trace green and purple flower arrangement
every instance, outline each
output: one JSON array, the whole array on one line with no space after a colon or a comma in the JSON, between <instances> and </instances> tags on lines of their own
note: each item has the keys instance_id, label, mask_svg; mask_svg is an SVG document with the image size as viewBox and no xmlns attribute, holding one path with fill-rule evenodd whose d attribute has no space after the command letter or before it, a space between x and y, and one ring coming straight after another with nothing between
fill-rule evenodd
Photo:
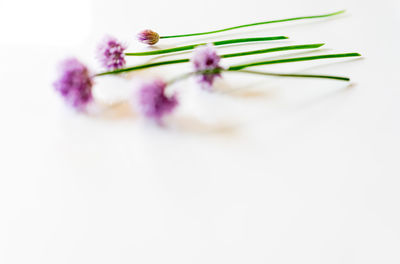
<instances>
[{"instance_id":1,"label":"green and purple flower arrangement","mask_svg":"<svg viewBox=\"0 0 400 264\"><path fill-rule=\"evenodd\" d=\"M216 47L225 45L286 40L288 36L275 36L231 39L206 43L200 43L164 49L158 49L142 52L127 52L127 46L115 38L107 35L99 44L96 53L97 59L104 71L95 74L84 64L76 58L69 58L61 62L59 66L59 75L54 84L55 89L68 105L80 112L85 112L88 105L94 101L93 91L94 79L107 75L119 75L124 73L142 70L154 67L187 63L191 64L191 72L180 76L175 76L167 81L158 77L141 83L138 91L133 93L130 100L136 107L142 116L159 124L163 124L164 117L172 113L179 104L178 94L167 95L166 89L178 81L193 77L201 88L212 93L214 81L218 78L222 78L225 72L282 77L330 79L349 82L350 78L341 76L304 74L298 73L281 73L250 70L259 66L265 65L340 58L361 57L359 53L353 52L349 53L327 54L312 56L294 57L283 59L264 60L223 67L221 65L221 61L229 58L271 53L294 50L311 50L321 48L324 43L318 43L284 46L233 53L219 54ZM206 32L177 35L162 35L152 30L144 30L137 35L137 40L147 45L153 45L164 39L181 38L215 34L228 31L249 27L300 20L319 19L340 15L345 11L341 11L333 13L313 16L299 17L253 23ZM131 66L126 66L126 57L172 54L183 51L192 51L188 58L161 61Z\"/></svg>"}]
</instances>

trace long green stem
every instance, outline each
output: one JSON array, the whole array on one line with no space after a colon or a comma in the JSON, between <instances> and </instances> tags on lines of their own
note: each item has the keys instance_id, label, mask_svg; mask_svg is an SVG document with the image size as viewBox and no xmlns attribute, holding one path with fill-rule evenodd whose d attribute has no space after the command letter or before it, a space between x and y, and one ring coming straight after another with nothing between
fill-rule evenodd
<instances>
[{"instance_id":1,"label":"long green stem","mask_svg":"<svg viewBox=\"0 0 400 264\"><path fill-rule=\"evenodd\" d=\"M299 45L285 46L273 48L256 50L252 51L236 53L225 54L220 56L222 58L231 58L235 57L252 55L269 53L273 52L286 51L291 50L310 49L315 49L321 47L326 44L322 43L319 43L321 44L313 44Z\"/></svg>"},{"instance_id":2,"label":"long green stem","mask_svg":"<svg viewBox=\"0 0 400 264\"><path fill-rule=\"evenodd\" d=\"M250 74L265 75L269 76L284 77L306 78L314 78L331 79L343 81L350 81L350 78L346 77L339 76L325 75L302 74L284 74L280 73L262 72L258 71L242 70L229 70L227 71L234 72L245 73Z\"/></svg>"},{"instance_id":3,"label":"long green stem","mask_svg":"<svg viewBox=\"0 0 400 264\"><path fill-rule=\"evenodd\" d=\"M179 60L175 60L159 62L154 63L144 64L126 68L119 69L112 71L100 73L95 75L96 76L100 76L116 74L138 70L165 65L176 64L189 62L191 60L189 59L181 59Z\"/></svg>"},{"instance_id":4,"label":"long green stem","mask_svg":"<svg viewBox=\"0 0 400 264\"><path fill-rule=\"evenodd\" d=\"M229 70L239 70L250 67L257 66L273 64L286 63L303 61L307 61L323 59L335 58L356 57L362 56L358 53L344 53L342 54L337 54L321 55L317 56L299 57L286 59L274 60L263 61L245 64L237 65L229 67Z\"/></svg>"},{"instance_id":5,"label":"long green stem","mask_svg":"<svg viewBox=\"0 0 400 264\"><path fill-rule=\"evenodd\" d=\"M308 49L312 49L319 48L325 44L307 44L305 45L299 45L287 46L265 49L257 50L245 52L233 53L221 55L221 58L229 58L241 56L245 56L259 54L291 50ZM165 65L184 63L188 62L191 60L189 58L174 60L144 64L126 68L120 69L113 71L101 73L95 76L101 76L105 75L116 74L126 72L137 70Z\"/></svg>"},{"instance_id":6,"label":"long green stem","mask_svg":"<svg viewBox=\"0 0 400 264\"><path fill-rule=\"evenodd\" d=\"M170 80L167 85L170 85L177 82L185 79L195 75L206 74L216 74L220 73L224 71L226 72L230 72L250 74L279 77L305 78L329 79L330 79L342 81L350 81L350 78L341 76L325 75L303 74L297 74L277 73L258 71L244 70L217 69L213 70L209 70L193 72L187 73Z\"/></svg>"},{"instance_id":7,"label":"long green stem","mask_svg":"<svg viewBox=\"0 0 400 264\"><path fill-rule=\"evenodd\" d=\"M208 43L197 43L199 44L195 44L177 47L173 48L156 50L144 52L133 52L125 53L126 56L143 56L156 55L169 53L183 51L191 50L197 47L198 46L205 45ZM246 38L234 39L221 41L211 42L216 46L241 43L256 42L268 41L279 40L288 39L288 37L284 36L276 36L272 37L268 37Z\"/></svg>"},{"instance_id":8,"label":"long green stem","mask_svg":"<svg viewBox=\"0 0 400 264\"><path fill-rule=\"evenodd\" d=\"M159 38L164 39L173 38L186 37L204 35L218 33L233 30L242 28L247 27L262 25L276 23L293 21L298 20L312 19L329 17L341 14L345 12L345 10L343 10L336 12L327 14L311 16L298 17L285 19L260 22L242 25L226 28L217 30L198 33L186 34L178 35L162 36Z\"/></svg>"}]
</instances>

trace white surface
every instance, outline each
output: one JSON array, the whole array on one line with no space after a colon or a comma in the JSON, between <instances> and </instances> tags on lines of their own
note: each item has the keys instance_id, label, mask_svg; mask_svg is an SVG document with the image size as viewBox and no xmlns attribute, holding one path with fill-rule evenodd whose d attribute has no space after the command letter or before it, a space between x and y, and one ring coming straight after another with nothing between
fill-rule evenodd
<instances>
[{"instance_id":1,"label":"white surface","mask_svg":"<svg viewBox=\"0 0 400 264\"><path fill-rule=\"evenodd\" d=\"M80 1L11 1L1 0L0 71L2 98L0 106L0 264L21 263L97 263L308 263L400 263L400 181L399 154L400 144L399 25L400 9L398 0L367 1L346 0L332 1L256 1L205 1L199 3L180 0L158 1ZM171 119L167 130L154 127L129 114L109 112L96 117L82 116L68 110L52 89L56 62L68 55L76 55L96 69L93 51L98 40L107 32L131 43L132 51L141 48L132 38L137 31L149 27L166 34L199 31L261 20L331 12L343 8L348 10L347 16L321 21L298 22L253 28L248 35L288 35L292 39L286 43L327 43L326 52L361 52L365 58L361 60L324 61L269 67L264 69L347 75L354 79L350 88L339 81L279 79L230 75L218 83L218 92L210 94L199 91L191 80L172 87L181 94L182 106ZM104 99L108 94L123 95L132 83L104 78L98 80L96 94ZM137 74L175 76L189 66L162 68ZM235 49L278 46L285 41ZM218 35L220 39L237 36L244 31ZM163 46L189 40L163 42ZM130 64L140 62L131 58Z\"/></svg>"}]
</instances>

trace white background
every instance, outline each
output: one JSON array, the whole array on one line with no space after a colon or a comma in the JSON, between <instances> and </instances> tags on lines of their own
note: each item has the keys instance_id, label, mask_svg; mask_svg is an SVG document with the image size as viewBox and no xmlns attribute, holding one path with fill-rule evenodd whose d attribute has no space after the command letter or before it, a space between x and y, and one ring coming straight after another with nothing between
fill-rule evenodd
<instances>
[{"instance_id":1,"label":"white background","mask_svg":"<svg viewBox=\"0 0 400 264\"><path fill-rule=\"evenodd\" d=\"M400 5L398 0L365 1L349 0L256 1L189 1L177 0L159 1L99 0L37 1L0 0L0 86L0 263L76 264L135 263L325 263L400 263L400 174L399 155L400 115L399 54ZM145 122L123 104L89 117L67 109L52 87L58 61L68 56L77 56L95 71L99 69L93 53L98 42L106 32L124 40L132 51L146 48L135 42L134 36L140 29L151 28L163 34L187 33L264 20L331 12L346 8L348 14L332 19L271 25L217 35L218 39L252 36L289 35L291 40L220 49L221 53L291 44L328 43L320 53L361 52L365 58L298 63L261 68L273 71L337 74L352 77L352 84L326 80L281 79L230 74L218 82L214 93L200 91L193 80L184 81L172 87L170 92L179 92L181 105L163 129ZM137 78L163 76L167 79L190 70L188 65L163 67L134 74L130 80L112 77L98 79L94 92L99 102L107 103L126 97ZM205 37L161 42L158 47L216 39ZM227 60L223 64L277 57L279 53L258 57ZM130 66L147 59L129 58ZM287 52L298 56L304 52Z\"/></svg>"}]
</instances>

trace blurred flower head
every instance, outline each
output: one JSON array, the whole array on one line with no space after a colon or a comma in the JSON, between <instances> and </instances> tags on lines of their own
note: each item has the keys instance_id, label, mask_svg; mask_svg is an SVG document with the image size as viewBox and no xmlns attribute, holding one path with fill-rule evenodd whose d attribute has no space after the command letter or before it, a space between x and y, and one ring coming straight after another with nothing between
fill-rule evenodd
<instances>
[{"instance_id":1,"label":"blurred flower head","mask_svg":"<svg viewBox=\"0 0 400 264\"><path fill-rule=\"evenodd\" d=\"M178 104L178 100L175 94L169 97L165 95L165 90L167 86L166 82L161 79L155 79L150 81L142 83L138 92L138 96L133 99L138 103L140 112L147 118L151 119L155 121L160 124L162 123L162 120L165 115L172 113L172 112Z\"/></svg>"},{"instance_id":2,"label":"blurred flower head","mask_svg":"<svg viewBox=\"0 0 400 264\"><path fill-rule=\"evenodd\" d=\"M97 51L97 57L100 62L105 69L110 70L114 70L119 69L124 67L126 63L124 51L126 50L126 46L118 41L115 37L107 36L99 43Z\"/></svg>"},{"instance_id":3,"label":"blurred flower head","mask_svg":"<svg viewBox=\"0 0 400 264\"><path fill-rule=\"evenodd\" d=\"M67 104L80 111L85 110L86 105L92 101L92 92L93 80L87 67L75 58L70 58L61 62L59 66L59 77L54 84L55 90L63 97Z\"/></svg>"},{"instance_id":4,"label":"blurred flower head","mask_svg":"<svg viewBox=\"0 0 400 264\"><path fill-rule=\"evenodd\" d=\"M143 43L146 44L151 45L155 45L159 40L160 39L159 34L151 30L147 29L140 32L137 36L138 40Z\"/></svg>"},{"instance_id":5,"label":"blurred flower head","mask_svg":"<svg viewBox=\"0 0 400 264\"><path fill-rule=\"evenodd\" d=\"M223 68L219 64L221 58L219 57L215 48L212 44L208 44L196 47L194 51L193 56L191 60L193 64L195 71L210 71L210 73L197 74L197 79L204 89L210 90L214 82L215 78L221 77L220 72L212 72Z\"/></svg>"}]
</instances>

